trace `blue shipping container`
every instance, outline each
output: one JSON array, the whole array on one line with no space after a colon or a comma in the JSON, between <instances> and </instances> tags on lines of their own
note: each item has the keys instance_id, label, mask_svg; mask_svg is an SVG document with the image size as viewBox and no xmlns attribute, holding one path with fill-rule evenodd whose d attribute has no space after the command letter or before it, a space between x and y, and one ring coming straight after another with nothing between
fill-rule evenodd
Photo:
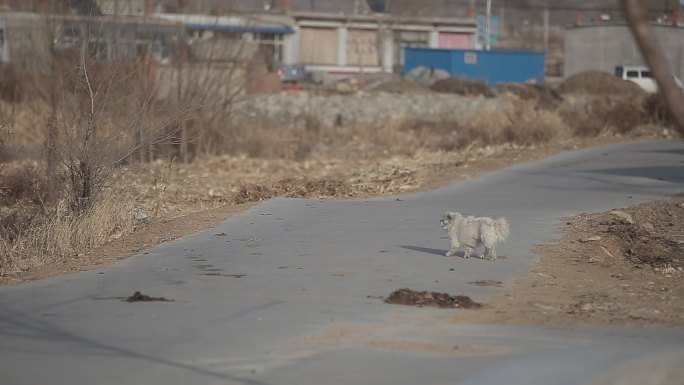
<instances>
[{"instance_id":1,"label":"blue shipping container","mask_svg":"<svg viewBox=\"0 0 684 385\"><path fill-rule=\"evenodd\" d=\"M407 73L413 69L420 66L445 70L453 76L486 81L493 87L500 83L544 82L545 68L545 54L541 52L492 50L487 51L479 50L415 48L407 47L405 51L404 73Z\"/></svg>"}]
</instances>

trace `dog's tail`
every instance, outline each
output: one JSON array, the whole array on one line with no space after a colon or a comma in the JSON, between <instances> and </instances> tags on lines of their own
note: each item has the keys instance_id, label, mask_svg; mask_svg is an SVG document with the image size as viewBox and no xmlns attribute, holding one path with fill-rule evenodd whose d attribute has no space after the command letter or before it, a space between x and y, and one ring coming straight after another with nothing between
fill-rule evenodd
<instances>
[{"instance_id":1,"label":"dog's tail","mask_svg":"<svg viewBox=\"0 0 684 385\"><path fill-rule=\"evenodd\" d=\"M510 232L508 223L505 218L500 218L493 221L493 227L495 231L496 237L498 241L502 241L504 240L509 236Z\"/></svg>"}]
</instances>

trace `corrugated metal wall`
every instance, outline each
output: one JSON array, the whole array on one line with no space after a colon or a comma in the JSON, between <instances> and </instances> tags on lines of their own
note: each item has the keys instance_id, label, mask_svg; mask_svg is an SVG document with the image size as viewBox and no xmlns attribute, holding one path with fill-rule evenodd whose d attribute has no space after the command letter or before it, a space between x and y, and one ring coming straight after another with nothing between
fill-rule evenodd
<instances>
[{"instance_id":1,"label":"corrugated metal wall","mask_svg":"<svg viewBox=\"0 0 684 385\"><path fill-rule=\"evenodd\" d=\"M493 50L489 51L475 50L455 50L416 48L405 48L405 60L404 69L405 73L417 67L421 66L446 70L453 76L461 76L466 78L486 81L492 86L503 83L544 82L545 56L542 52L508 51Z\"/></svg>"}]
</instances>

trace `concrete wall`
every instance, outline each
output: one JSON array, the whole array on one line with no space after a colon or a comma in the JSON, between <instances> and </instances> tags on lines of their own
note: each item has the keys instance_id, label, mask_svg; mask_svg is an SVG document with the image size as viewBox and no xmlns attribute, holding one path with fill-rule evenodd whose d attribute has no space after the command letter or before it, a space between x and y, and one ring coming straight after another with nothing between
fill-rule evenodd
<instances>
[{"instance_id":1,"label":"concrete wall","mask_svg":"<svg viewBox=\"0 0 684 385\"><path fill-rule=\"evenodd\" d=\"M616 65L643 65L644 62L628 27L624 25L606 25L604 26L592 26L572 28L566 31L565 42L565 60L564 75L567 77L582 71L591 70L600 70L613 73ZM658 41L663 48L667 57L671 71L680 79L684 78L684 28L664 25L654 25L653 30Z\"/></svg>"},{"instance_id":2,"label":"concrete wall","mask_svg":"<svg viewBox=\"0 0 684 385\"><path fill-rule=\"evenodd\" d=\"M46 73L50 71L52 64L52 42L55 37L56 23L45 15L29 13L0 13L0 19L4 27L3 36L4 34L3 61L15 63L18 67Z\"/></svg>"}]
</instances>

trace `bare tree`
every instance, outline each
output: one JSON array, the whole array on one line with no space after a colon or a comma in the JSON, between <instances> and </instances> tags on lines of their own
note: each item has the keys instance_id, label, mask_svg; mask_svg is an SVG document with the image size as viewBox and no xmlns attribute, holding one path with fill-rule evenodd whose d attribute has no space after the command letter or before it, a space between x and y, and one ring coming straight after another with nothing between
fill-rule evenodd
<instances>
[{"instance_id":1,"label":"bare tree","mask_svg":"<svg viewBox=\"0 0 684 385\"><path fill-rule=\"evenodd\" d=\"M39 95L51 105L46 121L45 144L46 168L49 193L63 193L61 186L65 186L75 210L80 211L89 207L98 193L110 180L111 173L120 165L131 160L137 155L142 161L147 153L152 158L154 146L169 142L183 122L191 118L195 110L190 106L167 106L155 102L156 85L148 72L149 62L145 61L106 60L108 55L98 50L104 21L93 18L82 18L73 35L80 38L75 46L64 49L52 48L52 66L50 76L44 76Z\"/></svg>"},{"instance_id":2,"label":"bare tree","mask_svg":"<svg viewBox=\"0 0 684 385\"><path fill-rule=\"evenodd\" d=\"M178 128L178 135L175 139L176 153L182 162L188 162L196 155L220 152L219 145L231 133L227 126L232 108L245 94L248 83L262 73L256 69L266 66L265 53L256 44L246 42L240 33L209 33L207 37L180 42L176 49L177 54L172 67L165 68L161 78L164 83L174 88L163 91L179 106L196 106L198 113L191 119L183 121Z\"/></svg>"},{"instance_id":3,"label":"bare tree","mask_svg":"<svg viewBox=\"0 0 684 385\"><path fill-rule=\"evenodd\" d=\"M635 39L646 62L652 71L661 93L663 95L666 104L678 125L677 128L679 133L684 136L684 94L675 82L673 77L668 67L666 58L662 49L655 38L649 24L647 8L638 0L622 0L628 22Z\"/></svg>"}]
</instances>

